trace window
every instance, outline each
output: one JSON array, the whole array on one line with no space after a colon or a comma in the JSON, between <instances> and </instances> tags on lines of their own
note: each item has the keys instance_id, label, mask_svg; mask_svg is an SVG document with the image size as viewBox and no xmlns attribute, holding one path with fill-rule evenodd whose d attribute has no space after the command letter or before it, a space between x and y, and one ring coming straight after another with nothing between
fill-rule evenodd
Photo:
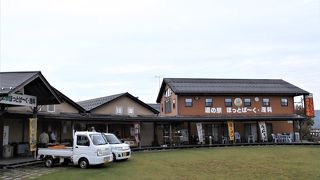
<instances>
[{"instance_id":1,"label":"window","mask_svg":"<svg viewBox=\"0 0 320 180\"><path fill-rule=\"evenodd\" d=\"M122 114L123 112L123 108L122 107L118 107L117 105L116 110L116 114Z\"/></svg>"},{"instance_id":2,"label":"window","mask_svg":"<svg viewBox=\"0 0 320 180\"><path fill-rule=\"evenodd\" d=\"M212 107L213 103L213 102L212 98L208 98L206 99L205 100L205 107Z\"/></svg>"},{"instance_id":3,"label":"window","mask_svg":"<svg viewBox=\"0 0 320 180\"><path fill-rule=\"evenodd\" d=\"M188 107L192 107L192 99L190 98L186 98L185 101L185 106Z\"/></svg>"},{"instance_id":4,"label":"window","mask_svg":"<svg viewBox=\"0 0 320 180\"><path fill-rule=\"evenodd\" d=\"M226 98L225 101L225 106L228 107L232 107L232 99L230 98Z\"/></svg>"},{"instance_id":5,"label":"window","mask_svg":"<svg viewBox=\"0 0 320 180\"><path fill-rule=\"evenodd\" d=\"M84 146L89 146L90 144L89 140L87 136L77 136L77 145Z\"/></svg>"},{"instance_id":6,"label":"window","mask_svg":"<svg viewBox=\"0 0 320 180\"><path fill-rule=\"evenodd\" d=\"M170 88L166 90L165 93L165 97L170 97L172 94L172 92Z\"/></svg>"},{"instance_id":7,"label":"window","mask_svg":"<svg viewBox=\"0 0 320 180\"><path fill-rule=\"evenodd\" d=\"M165 100L165 113L171 113L171 101L172 100L169 99Z\"/></svg>"},{"instance_id":8,"label":"window","mask_svg":"<svg viewBox=\"0 0 320 180\"><path fill-rule=\"evenodd\" d=\"M270 99L268 98L263 98L263 107L266 107L270 106Z\"/></svg>"},{"instance_id":9,"label":"window","mask_svg":"<svg viewBox=\"0 0 320 180\"><path fill-rule=\"evenodd\" d=\"M47 105L47 112L55 112L55 105L53 104L51 105Z\"/></svg>"},{"instance_id":10,"label":"window","mask_svg":"<svg viewBox=\"0 0 320 180\"><path fill-rule=\"evenodd\" d=\"M133 115L134 113L134 107L128 107L127 109L128 115Z\"/></svg>"},{"instance_id":11,"label":"window","mask_svg":"<svg viewBox=\"0 0 320 180\"><path fill-rule=\"evenodd\" d=\"M244 98L244 106L246 107L250 107L251 105L251 99L249 98Z\"/></svg>"},{"instance_id":12,"label":"window","mask_svg":"<svg viewBox=\"0 0 320 180\"><path fill-rule=\"evenodd\" d=\"M281 98L281 106L288 106L288 99L286 98Z\"/></svg>"}]
</instances>

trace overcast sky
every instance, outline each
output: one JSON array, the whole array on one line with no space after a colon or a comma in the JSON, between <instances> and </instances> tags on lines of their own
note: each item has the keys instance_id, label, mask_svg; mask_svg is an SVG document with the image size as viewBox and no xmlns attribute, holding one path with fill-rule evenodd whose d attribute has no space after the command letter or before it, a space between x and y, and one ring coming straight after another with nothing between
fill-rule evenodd
<instances>
[{"instance_id":1,"label":"overcast sky","mask_svg":"<svg viewBox=\"0 0 320 180\"><path fill-rule=\"evenodd\" d=\"M0 67L1 71L18 71L41 70L49 83L75 101L84 100L124 92L128 92L148 103L155 103L159 87L158 76L165 77L237 78L268 78L283 79L300 87L314 94L316 108L320 110L320 0L233 0L224 1L202 0L59 0L1 0L1 56Z\"/></svg>"}]
</instances>

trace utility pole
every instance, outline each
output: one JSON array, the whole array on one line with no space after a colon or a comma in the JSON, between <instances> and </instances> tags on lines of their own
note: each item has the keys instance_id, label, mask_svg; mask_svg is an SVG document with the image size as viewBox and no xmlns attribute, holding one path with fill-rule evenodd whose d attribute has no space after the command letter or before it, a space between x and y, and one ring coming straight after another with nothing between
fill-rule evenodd
<instances>
[{"instance_id":1,"label":"utility pole","mask_svg":"<svg viewBox=\"0 0 320 180\"><path fill-rule=\"evenodd\" d=\"M159 88L160 90L161 84L161 80L163 77L163 75L155 75L155 78L158 78Z\"/></svg>"}]
</instances>

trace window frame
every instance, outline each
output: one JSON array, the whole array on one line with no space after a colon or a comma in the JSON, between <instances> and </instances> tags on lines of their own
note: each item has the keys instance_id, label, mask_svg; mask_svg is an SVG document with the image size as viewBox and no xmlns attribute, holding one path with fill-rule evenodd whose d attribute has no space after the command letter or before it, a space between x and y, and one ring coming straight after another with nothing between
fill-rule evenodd
<instances>
[{"instance_id":1,"label":"window frame","mask_svg":"<svg viewBox=\"0 0 320 180\"><path fill-rule=\"evenodd\" d=\"M192 98L185 98L185 107L192 107L193 106L193 102ZM192 101L188 102L186 101L190 99L190 100Z\"/></svg>"},{"instance_id":2,"label":"window frame","mask_svg":"<svg viewBox=\"0 0 320 180\"><path fill-rule=\"evenodd\" d=\"M270 98L263 98L262 101L262 107L270 107L271 103ZM264 104L266 103L265 100L268 99L268 104Z\"/></svg>"},{"instance_id":3,"label":"window frame","mask_svg":"<svg viewBox=\"0 0 320 180\"><path fill-rule=\"evenodd\" d=\"M243 103L244 107L251 107L252 105L252 103L251 98L243 98ZM246 100L249 100L249 104L247 104Z\"/></svg>"},{"instance_id":4,"label":"window frame","mask_svg":"<svg viewBox=\"0 0 320 180\"><path fill-rule=\"evenodd\" d=\"M77 135L77 139L76 144L78 146L85 146L89 147L90 145L90 140L88 136L84 135ZM81 139L79 140L80 137L84 137L88 139L87 140L86 144L79 144L79 141L83 140Z\"/></svg>"},{"instance_id":5,"label":"window frame","mask_svg":"<svg viewBox=\"0 0 320 180\"><path fill-rule=\"evenodd\" d=\"M232 99L232 98L225 98L224 103L225 103L225 107L232 107L233 106ZM230 99L230 102L227 102L227 99L229 100ZM228 103L228 104L227 105L227 103Z\"/></svg>"},{"instance_id":6,"label":"window frame","mask_svg":"<svg viewBox=\"0 0 320 180\"><path fill-rule=\"evenodd\" d=\"M167 114L172 112L172 106L171 99L166 99L164 102L164 112Z\"/></svg>"},{"instance_id":7,"label":"window frame","mask_svg":"<svg viewBox=\"0 0 320 180\"><path fill-rule=\"evenodd\" d=\"M284 107L288 107L289 102L288 99L289 98L281 98L280 101L281 106ZM286 100L285 102L287 103L285 104L283 104L283 100Z\"/></svg>"},{"instance_id":8,"label":"window frame","mask_svg":"<svg viewBox=\"0 0 320 180\"><path fill-rule=\"evenodd\" d=\"M116 106L115 113L118 115L122 115L123 113L123 107L121 106ZM119 111L117 110L121 110L121 112Z\"/></svg>"},{"instance_id":9,"label":"window frame","mask_svg":"<svg viewBox=\"0 0 320 180\"><path fill-rule=\"evenodd\" d=\"M213 105L213 98L206 98L205 101L205 107L212 107ZM207 102L207 100L211 100L211 102ZM211 104L208 104L209 103Z\"/></svg>"},{"instance_id":10,"label":"window frame","mask_svg":"<svg viewBox=\"0 0 320 180\"><path fill-rule=\"evenodd\" d=\"M134 115L135 114L134 111L134 107L127 107L127 111L128 115ZM129 111L133 110L132 111L132 112Z\"/></svg>"},{"instance_id":11,"label":"window frame","mask_svg":"<svg viewBox=\"0 0 320 180\"><path fill-rule=\"evenodd\" d=\"M47 106L47 112L51 112L55 112L56 109L55 104L50 104L48 105ZM51 111L49 107L52 106L53 108L53 110Z\"/></svg>"}]
</instances>

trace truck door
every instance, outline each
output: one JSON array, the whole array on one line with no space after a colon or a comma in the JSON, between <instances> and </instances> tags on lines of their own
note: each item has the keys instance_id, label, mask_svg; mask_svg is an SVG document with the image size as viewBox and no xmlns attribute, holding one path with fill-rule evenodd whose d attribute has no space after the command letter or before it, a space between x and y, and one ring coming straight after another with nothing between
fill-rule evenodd
<instances>
[{"instance_id":1,"label":"truck door","mask_svg":"<svg viewBox=\"0 0 320 180\"><path fill-rule=\"evenodd\" d=\"M87 153L89 150L90 145L90 141L88 137L89 136L83 135L77 135L75 144L74 148L73 152L74 150L73 159L76 164L80 158L83 157L87 157Z\"/></svg>"}]
</instances>

